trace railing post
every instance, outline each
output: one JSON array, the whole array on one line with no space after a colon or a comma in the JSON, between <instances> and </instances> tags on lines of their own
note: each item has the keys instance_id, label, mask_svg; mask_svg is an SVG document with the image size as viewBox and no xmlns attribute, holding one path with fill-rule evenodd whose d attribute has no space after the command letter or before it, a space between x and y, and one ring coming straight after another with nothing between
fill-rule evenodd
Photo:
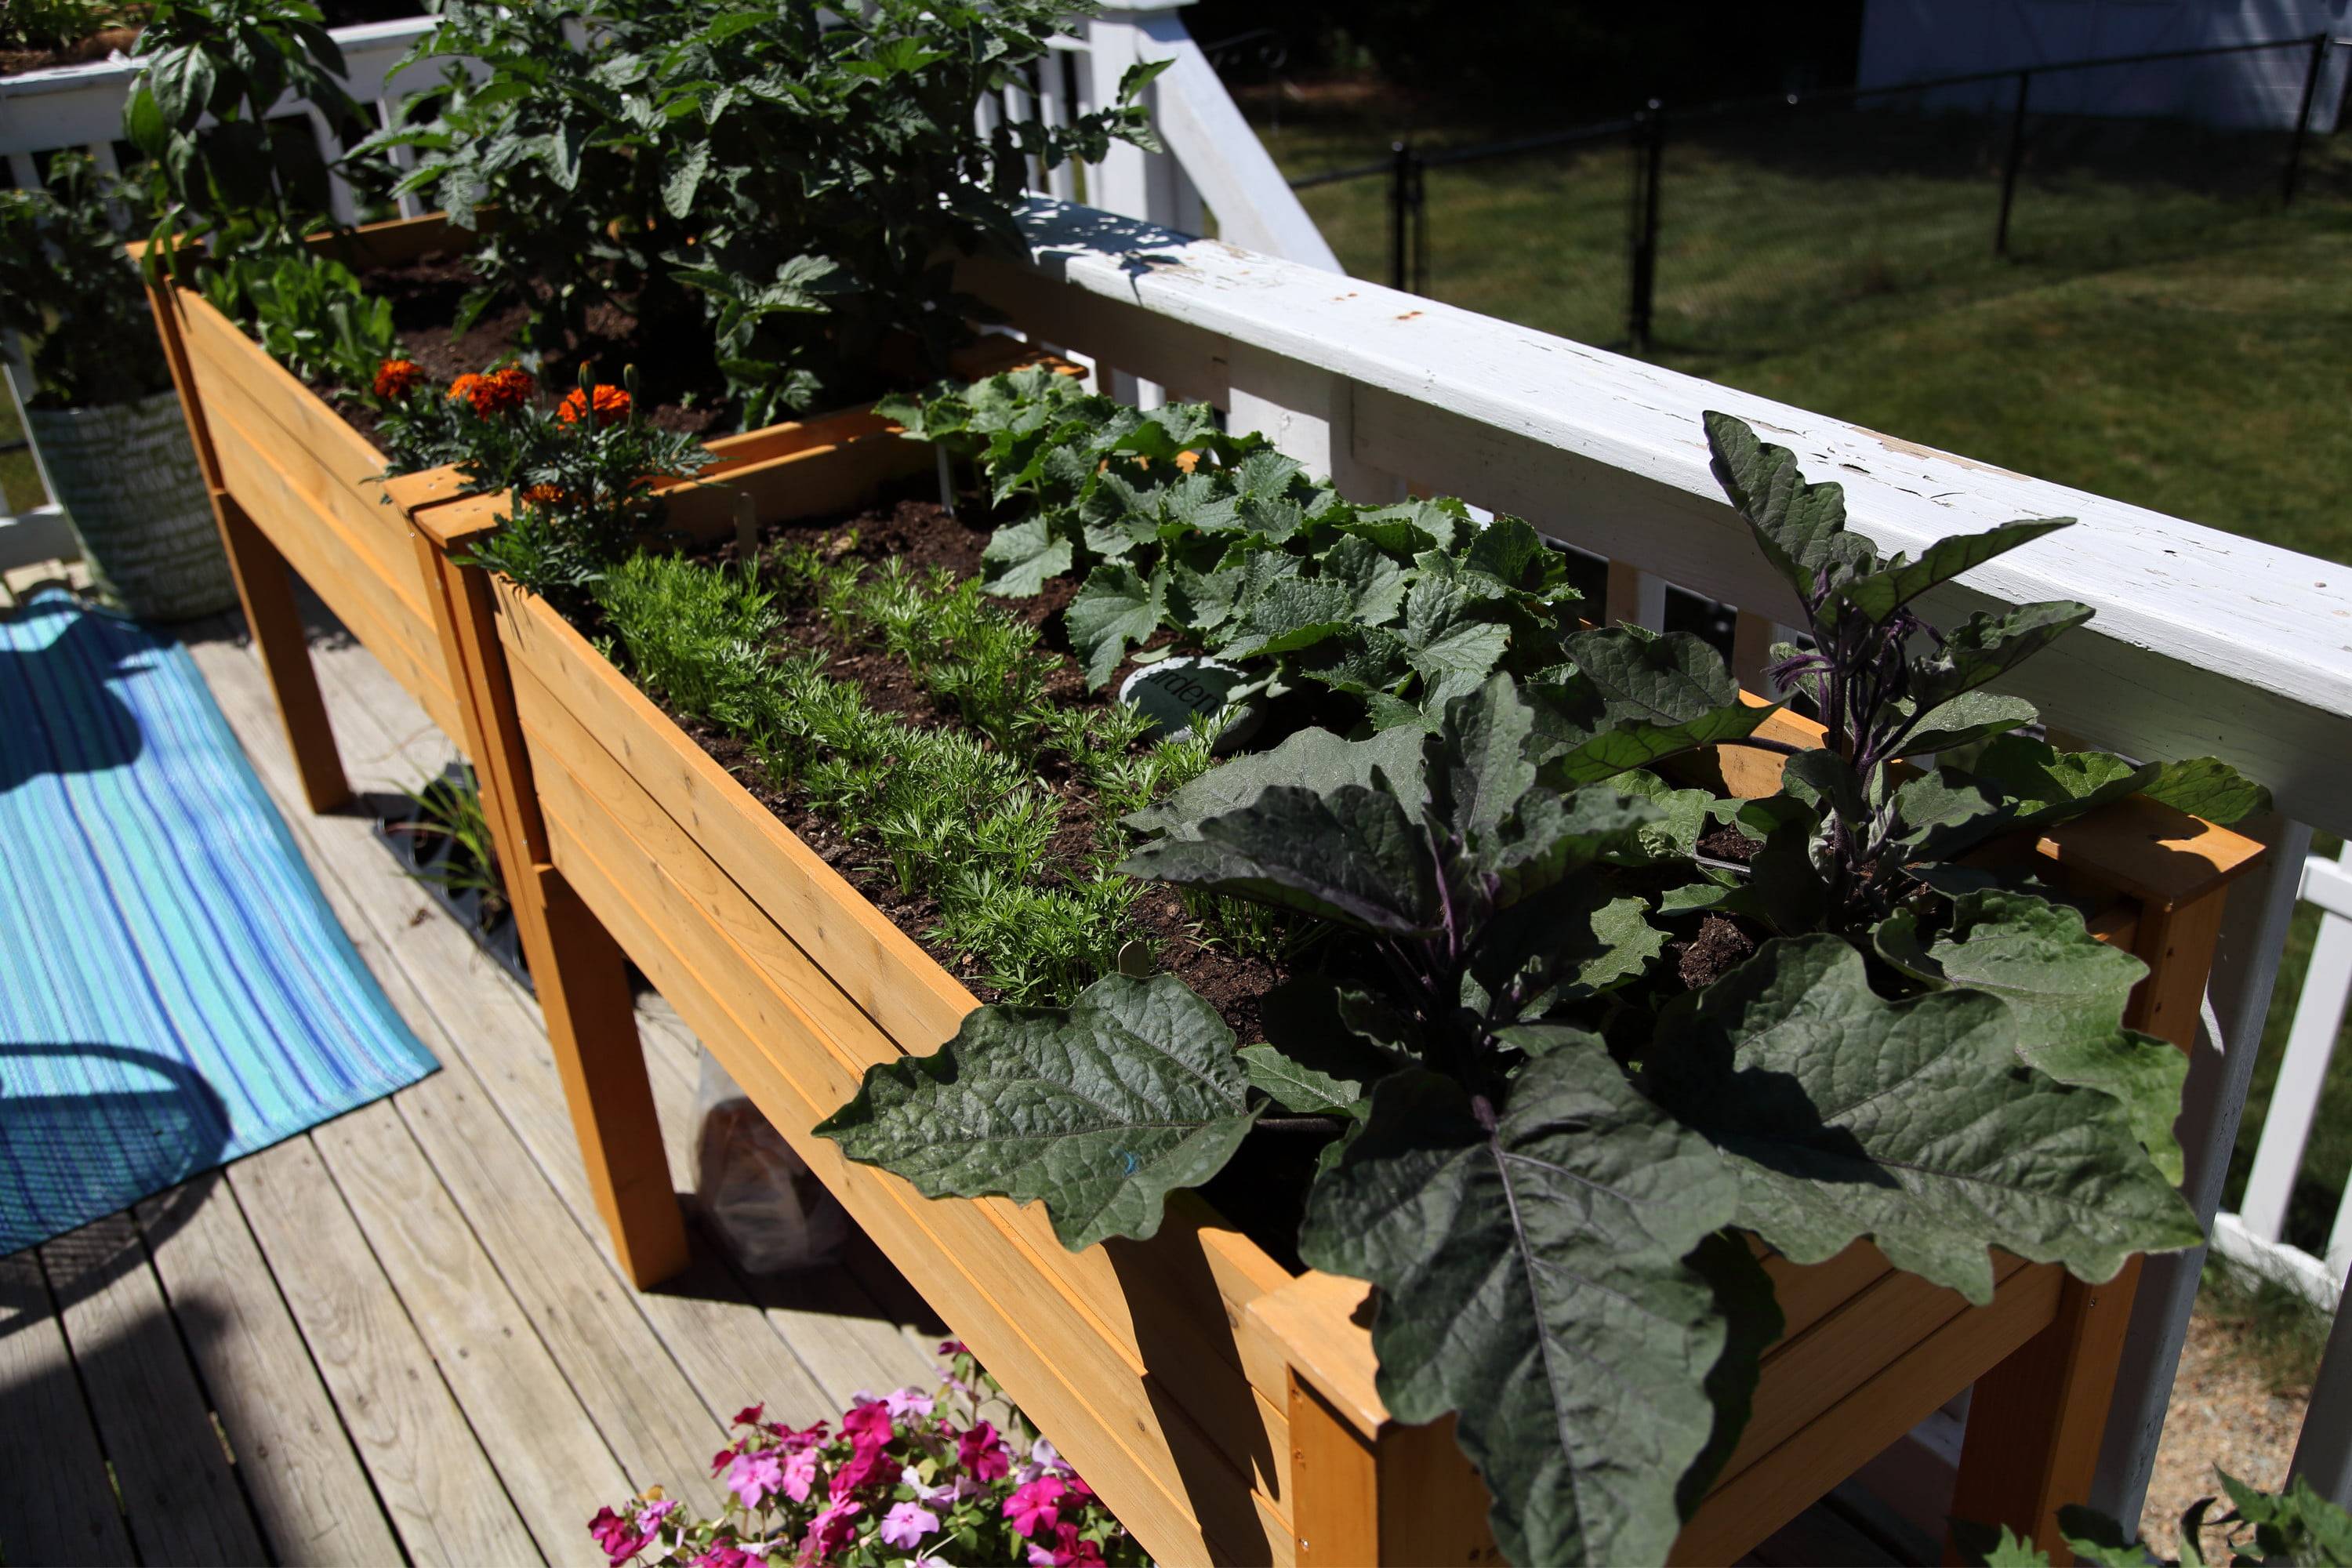
<instances>
[{"instance_id":1,"label":"railing post","mask_svg":"<svg viewBox=\"0 0 2352 1568\"><path fill-rule=\"evenodd\" d=\"M1400 291L1411 291L1408 255L1410 243L1409 226L1411 221L1410 196L1412 153L1407 141L1392 141L1389 205L1390 275L1391 287Z\"/></svg>"},{"instance_id":2,"label":"railing post","mask_svg":"<svg viewBox=\"0 0 2352 1568\"><path fill-rule=\"evenodd\" d=\"M2352 1303L2352 1279L2348 1279L2312 1390L2303 1427L2288 1474L2306 1480L2316 1491L2340 1506L2352 1507L2352 1313L2344 1303Z\"/></svg>"},{"instance_id":3,"label":"railing post","mask_svg":"<svg viewBox=\"0 0 2352 1568\"><path fill-rule=\"evenodd\" d=\"M2032 71L2021 69L2018 75L2009 142L2005 160L1994 249L1996 256L2008 256L2010 225L2015 189L2021 164L2029 97Z\"/></svg>"},{"instance_id":4,"label":"railing post","mask_svg":"<svg viewBox=\"0 0 2352 1568\"><path fill-rule=\"evenodd\" d=\"M2207 1022L2197 1037L2177 1131L2187 1163L2183 1191L2201 1225L2211 1227L2230 1163L2312 831L2303 823L2274 816L2263 824L2240 826L2268 847L2263 860L2232 886L2208 986ZM2137 1520L2165 1421L2187 1324L2208 1249L2148 1257L2134 1308L2090 1504L2113 1518Z\"/></svg>"},{"instance_id":5,"label":"railing post","mask_svg":"<svg viewBox=\"0 0 2352 1568\"><path fill-rule=\"evenodd\" d=\"M2282 205L2291 205L2294 196L2303 151L2327 49L2331 40L2327 32L2315 34L2311 41L2311 55L2300 100L2297 116L2292 132L2283 178Z\"/></svg>"},{"instance_id":6,"label":"railing post","mask_svg":"<svg viewBox=\"0 0 2352 1568\"><path fill-rule=\"evenodd\" d=\"M1628 335L1633 353L1646 354L1651 349L1664 139L1664 120L1661 101L1653 98L1636 118L1636 171L1630 249Z\"/></svg>"}]
</instances>

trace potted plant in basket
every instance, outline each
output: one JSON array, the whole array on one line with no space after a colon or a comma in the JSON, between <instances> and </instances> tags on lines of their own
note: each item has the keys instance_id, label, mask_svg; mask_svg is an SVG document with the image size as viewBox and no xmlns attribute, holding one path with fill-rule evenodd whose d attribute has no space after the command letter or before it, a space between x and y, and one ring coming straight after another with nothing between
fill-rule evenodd
<instances>
[{"instance_id":1,"label":"potted plant in basket","mask_svg":"<svg viewBox=\"0 0 2352 1568\"><path fill-rule=\"evenodd\" d=\"M121 182L101 175L86 154L62 152L52 156L51 190L0 191L0 327L31 344L26 379L9 372L44 470L99 574L133 614L164 622L215 613L236 604L236 591L168 372L112 216L130 196Z\"/></svg>"}]
</instances>

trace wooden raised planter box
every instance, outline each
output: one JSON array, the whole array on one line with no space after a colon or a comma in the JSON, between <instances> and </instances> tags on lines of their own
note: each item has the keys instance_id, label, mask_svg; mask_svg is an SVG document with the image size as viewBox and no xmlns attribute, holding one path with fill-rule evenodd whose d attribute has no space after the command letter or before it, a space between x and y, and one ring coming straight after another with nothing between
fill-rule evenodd
<instances>
[{"instance_id":1,"label":"wooden raised planter box","mask_svg":"<svg viewBox=\"0 0 2352 1568\"><path fill-rule=\"evenodd\" d=\"M852 1096L866 1067L948 1040L975 999L740 785L543 601L446 556L498 520L495 497L419 511L438 561L452 659L470 670L476 743L511 863L537 868L545 940L570 943L550 1016L586 1152L622 1253L642 1281L664 1267L675 1208L626 1016L613 943L636 962L837 1196L1161 1563L1493 1563L1482 1487L1445 1428L1398 1426L1376 1396L1361 1281L1286 1270L1192 1194L1179 1194L1158 1237L1066 1253L1041 1211L1001 1200L926 1200L899 1177L848 1162L809 1129ZM1768 1258L1788 1330L1766 1357L1753 1418L1726 1470L1676 1544L1678 1562L1731 1562L1961 1390L1979 1384L1956 1511L2031 1531L2087 1488L2137 1265L2098 1289L2004 1257L1995 1301L1982 1309L1899 1271L1865 1242L1815 1268ZM2036 846L2044 873L2100 895L2099 932L2146 958L2153 973L2133 1002L2136 1025L2184 1045L2191 1038L2226 880L2259 850L2250 840L2137 800L2061 830ZM759 521L820 516L859 503L890 476L926 469L929 453L895 437L817 421L764 491ZM1778 759L1747 749L1719 759L1733 794L1776 788ZM677 510L714 527L716 506L687 495ZM1784 715L1779 734L1816 744L1820 731Z\"/></svg>"},{"instance_id":2,"label":"wooden raised planter box","mask_svg":"<svg viewBox=\"0 0 2352 1568\"><path fill-rule=\"evenodd\" d=\"M330 810L350 795L311 667L287 572L299 575L453 741L466 736L457 680L445 658L428 572L412 538L416 510L463 496L466 486L456 468L442 468L386 480L387 458L376 447L194 288L150 279L149 297L252 630L263 656L310 807ZM466 246L468 236L439 216L376 224L310 242L356 267L393 263ZM733 491L758 503L777 480L774 460L806 445L795 422L708 442L719 460L705 474L728 477ZM1001 368L1010 339L988 340L997 353L973 356L981 370ZM845 416L870 432L886 427L878 417L861 412Z\"/></svg>"}]
</instances>

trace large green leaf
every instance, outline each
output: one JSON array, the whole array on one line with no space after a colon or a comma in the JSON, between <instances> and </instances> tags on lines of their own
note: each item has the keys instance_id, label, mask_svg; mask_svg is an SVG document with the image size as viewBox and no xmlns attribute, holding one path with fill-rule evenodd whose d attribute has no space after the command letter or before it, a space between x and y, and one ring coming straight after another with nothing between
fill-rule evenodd
<instances>
[{"instance_id":1,"label":"large green leaf","mask_svg":"<svg viewBox=\"0 0 2352 1568\"><path fill-rule=\"evenodd\" d=\"M1425 705L1434 708L1481 685L1503 657L1510 638L1507 627L1485 616L1485 595L1435 570L1425 570L1407 594L1402 633L1410 663L1426 683Z\"/></svg>"},{"instance_id":2,"label":"large green leaf","mask_svg":"<svg viewBox=\"0 0 2352 1568\"><path fill-rule=\"evenodd\" d=\"M1079 655L1090 689L1105 686L1131 645L1145 640L1157 629L1166 605L1166 576L1157 572L1148 580L1125 563L1107 562L1093 569L1065 612L1065 624L1074 651Z\"/></svg>"},{"instance_id":3,"label":"large green leaf","mask_svg":"<svg viewBox=\"0 0 2352 1568\"><path fill-rule=\"evenodd\" d=\"M2086 1281L2108 1279L2132 1252L2192 1247L2202 1237L2187 1205L2149 1160L2122 1104L2104 1094L2063 1085L2017 1060L2021 1021L2004 1000L1980 992L1950 990L1891 1004L1872 993L1863 956L1841 939L1826 934L1769 942L1756 957L1670 1008L1646 1057L1670 1105L1734 1160L1741 1179L1738 1220L1799 1263L1821 1262L1867 1236L1899 1267L1986 1302L1993 1291L1990 1246L2034 1261L2060 1261Z\"/></svg>"},{"instance_id":4,"label":"large green leaf","mask_svg":"<svg viewBox=\"0 0 2352 1568\"><path fill-rule=\"evenodd\" d=\"M984 586L989 593L1009 596L1031 596L1040 592L1047 582L1070 571L1073 564L1073 548L1068 539L1055 536L1046 519L1038 516L995 531L982 552L982 561L986 574Z\"/></svg>"},{"instance_id":5,"label":"large green leaf","mask_svg":"<svg viewBox=\"0 0 2352 1568\"><path fill-rule=\"evenodd\" d=\"M1246 1103L1247 1079L1232 1034L1214 1008L1171 975L1138 980L1112 974L1094 984L1067 1009L982 1006L967 1016L953 1040L932 1056L905 1058L869 1068L856 1098L815 1129L839 1142L847 1157L891 1170L929 1197L1003 1194L1021 1202L1044 1201L1062 1244L1075 1251L1113 1236L1149 1238L1159 1227L1166 1194L1206 1181L1226 1163L1257 1114Z\"/></svg>"},{"instance_id":6,"label":"large green leaf","mask_svg":"<svg viewBox=\"0 0 2352 1568\"><path fill-rule=\"evenodd\" d=\"M1811 605L1825 578L1829 586L1877 567L1878 557L1867 539L1846 530L1843 488L1835 483L1811 484L1803 480L1790 449L1760 442L1747 424L1728 415L1709 411L1703 416L1716 476L1734 506L1748 522L1764 553L1805 603Z\"/></svg>"},{"instance_id":7,"label":"large green leaf","mask_svg":"<svg viewBox=\"0 0 2352 1568\"><path fill-rule=\"evenodd\" d=\"M1311 1193L1299 1250L1310 1266L1371 1280L1381 1292L1372 1331L1381 1397L1400 1421L1426 1422L1455 1411L1457 1440L1487 1481L1496 1542L1516 1563L1663 1563L1681 1523L1676 1492L1687 1470L1714 1447L1717 1420L1709 1385L1736 1398L1753 1383L1753 1362L1717 1375L1728 1344L1752 1356L1752 1342L1729 1342L1715 1288L1689 1260L1695 1247L1733 1216L1738 1189L1721 1155L1634 1090L1602 1047L1586 1039L1566 1041L1526 1064L1500 1117L1450 1079L1423 1070L1401 1074L1378 1087L1368 1123Z\"/></svg>"},{"instance_id":8,"label":"large green leaf","mask_svg":"<svg viewBox=\"0 0 2352 1568\"><path fill-rule=\"evenodd\" d=\"M2131 990L2148 972L2133 953L2091 937L2078 910L2024 893L1990 889L1956 898L1948 931L1924 941L1911 912L1903 910L1880 925L1874 939L1882 957L1926 984L1987 992L2008 1001L2017 1020L2016 1049L2027 1062L2061 1082L2100 1090L2123 1102L2142 1144L2169 1182L2182 1179L2182 1156L2173 1134L2188 1067L2187 1055L2166 1041L2123 1027L2122 1016Z\"/></svg>"},{"instance_id":9,"label":"large green leaf","mask_svg":"<svg viewBox=\"0 0 2352 1568\"><path fill-rule=\"evenodd\" d=\"M1633 626L1572 633L1562 641L1574 670L1529 689L1538 714L1539 751L1546 778L1560 784L1592 782L1696 748L1745 739L1777 710L1743 703L1719 654L1690 633L1661 635Z\"/></svg>"},{"instance_id":10,"label":"large green leaf","mask_svg":"<svg viewBox=\"0 0 2352 1568\"><path fill-rule=\"evenodd\" d=\"M2272 808L2269 790L2220 760L2210 756L2159 764L2156 775L2140 793L2190 815L2226 826Z\"/></svg>"},{"instance_id":11,"label":"large green leaf","mask_svg":"<svg viewBox=\"0 0 2352 1568\"><path fill-rule=\"evenodd\" d=\"M1971 691L1940 703L1919 717L1902 742L1898 755L1908 756L1952 749L2006 732L2035 721L2039 714L2033 705L2021 699L1983 691Z\"/></svg>"},{"instance_id":12,"label":"large green leaf","mask_svg":"<svg viewBox=\"0 0 2352 1568\"><path fill-rule=\"evenodd\" d=\"M1349 741L1318 728L1295 732L1272 751L1239 755L1190 782L1163 802L1130 814L1122 820L1139 832L1194 837L1200 822L1245 805L1270 785L1284 784L1323 792L1349 784L1370 787L1376 772L1387 777L1391 789L1410 811L1418 812L1423 797L1422 784L1423 736L1418 732L1391 731L1363 741Z\"/></svg>"},{"instance_id":13,"label":"large green leaf","mask_svg":"<svg viewBox=\"0 0 2352 1568\"><path fill-rule=\"evenodd\" d=\"M1969 772L1944 766L1899 786L1894 798L1906 830L1904 841L1922 858L1950 858L1994 835L2055 825L2141 792L2159 775L2156 765L2136 765L2105 752L2063 752L2045 742L2020 734L2004 734L1984 744Z\"/></svg>"},{"instance_id":14,"label":"large green leaf","mask_svg":"<svg viewBox=\"0 0 2352 1568\"><path fill-rule=\"evenodd\" d=\"M1272 582L1241 604L1224 628L1226 636L1216 650L1219 658L1236 660L1307 647L1346 631L1358 621L1357 595L1349 584L1336 579L1291 577Z\"/></svg>"},{"instance_id":15,"label":"large green leaf","mask_svg":"<svg viewBox=\"0 0 2352 1568\"><path fill-rule=\"evenodd\" d=\"M1873 624L1880 623L1917 595L1997 556L2074 522L2073 518L2013 521L1980 533L1948 537L1932 543L1915 562L1900 554L1884 569L1849 580L1838 588L1838 596L1853 605Z\"/></svg>"},{"instance_id":16,"label":"large green leaf","mask_svg":"<svg viewBox=\"0 0 2352 1568\"><path fill-rule=\"evenodd\" d=\"M1196 823L1184 837L1169 837L1146 844L1121 864L1120 871L1139 879L1194 887L1301 910L1365 930L1394 935L1426 934L1444 921L1427 837L1390 794L1352 784L1325 791L1278 784L1263 789L1245 805Z\"/></svg>"},{"instance_id":17,"label":"large green leaf","mask_svg":"<svg viewBox=\"0 0 2352 1568\"><path fill-rule=\"evenodd\" d=\"M2066 600L2027 604L2000 616L1979 612L1947 634L1939 652L1916 665L1915 697L1929 709L1991 681L2064 633L2093 618L2091 607Z\"/></svg>"}]
</instances>

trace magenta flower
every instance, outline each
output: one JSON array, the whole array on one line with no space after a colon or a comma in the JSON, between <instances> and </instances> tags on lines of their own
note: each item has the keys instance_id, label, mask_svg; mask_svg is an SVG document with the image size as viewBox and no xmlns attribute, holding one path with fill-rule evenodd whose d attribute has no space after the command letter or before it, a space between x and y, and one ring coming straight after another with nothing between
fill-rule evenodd
<instances>
[{"instance_id":1,"label":"magenta flower","mask_svg":"<svg viewBox=\"0 0 2352 1568\"><path fill-rule=\"evenodd\" d=\"M782 1463L774 1450L739 1456L728 1473L727 1484L747 1508L760 1509L771 1497L784 1489L785 1479Z\"/></svg>"},{"instance_id":2,"label":"magenta flower","mask_svg":"<svg viewBox=\"0 0 2352 1568\"><path fill-rule=\"evenodd\" d=\"M1061 1500L1067 1489L1061 1478L1047 1476L1029 1482L1017 1489L1004 1502L1003 1511L1019 1534L1026 1536L1038 1534L1041 1528L1049 1528L1057 1523Z\"/></svg>"},{"instance_id":3,"label":"magenta flower","mask_svg":"<svg viewBox=\"0 0 2352 1568\"><path fill-rule=\"evenodd\" d=\"M934 1408L934 1401L931 1396L911 1387L898 1389L887 1395L884 1403L889 1415L893 1417L904 1417L910 1413L919 1415L930 1415Z\"/></svg>"},{"instance_id":4,"label":"magenta flower","mask_svg":"<svg viewBox=\"0 0 2352 1568\"><path fill-rule=\"evenodd\" d=\"M982 1421L959 1436L959 1463L973 1480L983 1484L1010 1474L1010 1459L991 1422Z\"/></svg>"},{"instance_id":5,"label":"magenta flower","mask_svg":"<svg viewBox=\"0 0 2352 1568\"><path fill-rule=\"evenodd\" d=\"M1027 1547L1027 1559L1030 1568L1101 1568L1105 1562L1099 1544L1094 1541L1079 1539L1076 1525L1065 1521L1055 1527L1054 1545L1050 1547L1035 1542Z\"/></svg>"},{"instance_id":6,"label":"magenta flower","mask_svg":"<svg viewBox=\"0 0 2352 1568\"><path fill-rule=\"evenodd\" d=\"M832 1502L812 1521L804 1542L802 1562L804 1565L828 1562L854 1542L855 1528L851 1521L854 1516L863 1511L863 1505L854 1500Z\"/></svg>"},{"instance_id":7,"label":"magenta flower","mask_svg":"<svg viewBox=\"0 0 2352 1568\"><path fill-rule=\"evenodd\" d=\"M925 1536L940 1528L937 1514L915 1502L902 1501L895 1505L878 1528L879 1538L889 1545L909 1549L917 1546Z\"/></svg>"},{"instance_id":8,"label":"magenta flower","mask_svg":"<svg viewBox=\"0 0 2352 1568\"><path fill-rule=\"evenodd\" d=\"M738 1412L733 1419L734 1425L740 1426L756 1426L760 1425L764 1412L764 1402L745 1407Z\"/></svg>"},{"instance_id":9,"label":"magenta flower","mask_svg":"<svg viewBox=\"0 0 2352 1568\"><path fill-rule=\"evenodd\" d=\"M653 1535L667 1517L677 1510L679 1505L676 1500L663 1499L649 1502L637 1513L635 1528L641 1533L649 1537Z\"/></svg>"},{"instance_id":10,"label":"magenta flower","mask_svg":"<svg viewBox=\"0 0 2352 1568\"><path fill-rule=\"evenodd\" d=\"M960 1340L942 1340L938 1348L938 1353L942 1357L950 1357L969 1353L968 1346Z\"/></svg>"},{"instance_id":11,"label":"magenta flower","mask_svg":"<svg viewBox=\"0 0 2352 1568\"><path fill-rule=\"evenodd\" d=\"M893 1411L882 1402L875 1401L858 1405L842 1417L842 1431L855 1442L870 1441L877 1445L889 1442L894 1434L891 1419Z\"/></svg>"},{"instance_id":12,"label":"magenta flower","mask_svg":"<svg viewBox=\"0 0 2352 1568\"><path fill-rule=\"evenodd\" d=\"M794 1502L805 1502L817 1479L819 1460L818 1451L812 1447L803 1447L791 1453L783 1461L782 1489Z\"/></svg>"},{"instance_id":13,"label":"magenta flower","mask_svg":"<svg viewBox=\"0 0 2352 1568\"><path fill-rule=\"evenodd\" d=\"M731 1542L716 1542L703 1553L691 1561L688 1568L759 1568L759 1560Z\"/></svg>"},{"instance_id":14,"label":"magenta flower","mask_svg":"<svg viewBox=\"0 0 2352 1568\"><path fill-rule=\"evenodd\" d=\"M740 1450L732 1447L719 1450L712 1458L710 1468L714 1477L725 1470L740 1455Z\"/></svg>"},{"instance_id":15,"label":"magenta flower","mask_svg":"<svg viewBox=\"0 0 2352 1568\"><path fill-rule=\"evenodd\" d=\"M835 1472L833 1496L843 1496L864 1488L889 1475L883 1444L862 1433L853 1442L852 1455Z\"/></svg>"},{"instance_id":16,"label":"magenta flower","mask_svg":"<svg viewBox=\"0 0 2352 1568\"><path fill-rule=\"evenodd\" d=\"M647 1543L647 1537L635 1529L630 1521L605 1506L589 1521L588 1530L616 1568L641 1551Z\"/></svg>"}]
</instances>

